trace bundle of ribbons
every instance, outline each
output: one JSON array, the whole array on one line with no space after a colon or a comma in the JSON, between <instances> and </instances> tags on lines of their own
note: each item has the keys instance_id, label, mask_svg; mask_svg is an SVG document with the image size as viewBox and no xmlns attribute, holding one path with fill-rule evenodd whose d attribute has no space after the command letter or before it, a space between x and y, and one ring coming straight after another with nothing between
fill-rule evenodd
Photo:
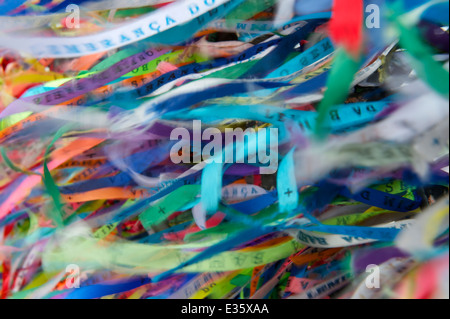
<instances>
[{"instance_id":1,"label":"bundle of ribbons","mask_svg":"<svg viewBox=\"0 0 450 319\"><path fill-rule=\"evenodd\" d=\"M0 0L0 299L306 299L449 298L449 154L449 32L448 1L436 0L77 0Z\"/></svg>"}]
</instances>

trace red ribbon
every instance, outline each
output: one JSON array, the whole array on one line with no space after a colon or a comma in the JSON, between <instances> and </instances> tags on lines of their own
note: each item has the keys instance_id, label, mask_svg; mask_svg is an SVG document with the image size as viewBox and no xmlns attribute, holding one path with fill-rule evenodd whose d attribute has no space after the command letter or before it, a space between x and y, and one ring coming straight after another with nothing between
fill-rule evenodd
<instances>
[{"instance_id":1,"label":"red ribbon","mask_svg":"<svg viewBox=\"0 0 450 319\"><path fill-rule=\"evenodd\" d=\"M350 54L355 57L359 57L363 42L364 3L363 0L334 0L333 13L330 23L330 35L332 40L336 45L341 46Z\"/></svg>"}]
</instances>

